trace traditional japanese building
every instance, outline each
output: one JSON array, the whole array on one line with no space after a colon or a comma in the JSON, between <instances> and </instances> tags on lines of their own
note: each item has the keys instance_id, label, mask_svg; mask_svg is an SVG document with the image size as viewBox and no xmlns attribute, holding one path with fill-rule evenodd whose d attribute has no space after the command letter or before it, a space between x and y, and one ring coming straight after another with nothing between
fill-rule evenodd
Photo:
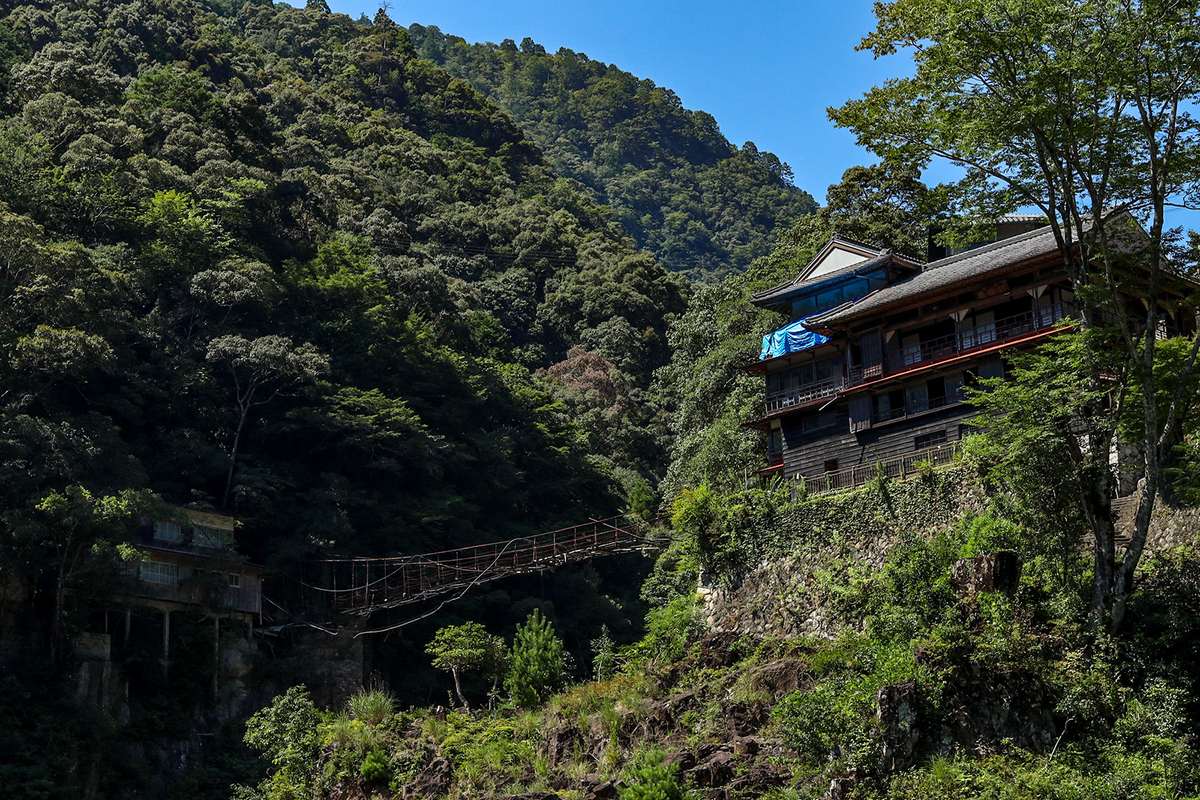
<instances>
[{"instance_id":1,"label":"traditional japanese building","mask_svg":"<svg viewBox=\"0 0 1200 800\"><path fill-rule=\"evenodd\" d=\"M912 258L835 236L793 280L751 297L753 304L788 315L791 322L765 338L760 359L745 368L766 378L764 415L749 425L767 433L769 464L760 473L823 482L831 488L859 484L881 461L886 467L938 455L963 437L974 408L963 403L965 385L1005 374L1005 353L1014 348L1031 349L1053 334L1058 321L1077 315L1075 300L1053 232L1038 217L1015 215L1002 219L997 228L1003 238L923 263ZM1162 333L1195 331L1195 310L1186 306L1161 310Z\"/></svg>"}]
</instances>

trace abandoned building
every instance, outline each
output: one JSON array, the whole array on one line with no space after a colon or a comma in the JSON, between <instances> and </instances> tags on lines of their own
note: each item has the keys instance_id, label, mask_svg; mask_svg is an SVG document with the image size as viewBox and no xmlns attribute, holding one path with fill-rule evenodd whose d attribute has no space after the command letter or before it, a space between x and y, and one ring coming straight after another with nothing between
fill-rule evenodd
<instances>
[{"instance_id":1,"label":"abandoned building","mask_svg":"<svg viewBox=\"0 0 1200 800\"><path fill-rule=\"evenodd\" d=\"M1013 215L1000 219L995 240L956 253L934 252L927 263L834 235L794 279L750 298L755 305L788 315L789 323L764 338L760 359L744 368L765 378L766 392L763 415L747 425L767 433L768 465L759 472L830 489L862 484L881 464L889 473L905 474L920 460L942 461L968 430L973 407L964 403L964 387L1006 373L1004 354L1012 348L1032 349L1051 336L1060 320L1077 316L1074 295L1052 230L1034 215ZM1194 332L1196 310L1183 303L1161 308L1161 335Z\"/></svg>"},{"instance_id":2,"label":"abandoned building","mask_svg":"<svg viewBox=\"0 0 1200 800\"><path fill-rule=\"evenodd\" d=\"M198 634L212 661L212 694L217 696L219 675L228 671L222 649L246 649L235 643L250 638L262 614L261 584L264 568L246 562L235 550L235 518L178 507L169 518L146 523L133 541L142 558L124 563L107 586L108 593L103 605L92 608L86 629L75 637L73 650L82 667L95 666L93 679L85 668L79 675L80 696L90 695L102 708L112 704L113 682L108 662L119 659L125 672L137 676L136 662L166 673L172 662L173 642L178 641L177 621L186 621L190 632L181 640L194 647L199 626L208 626L208 632ZM125 680L123 692L128 694L130 681Z\"/></svg>"}]
</instances>

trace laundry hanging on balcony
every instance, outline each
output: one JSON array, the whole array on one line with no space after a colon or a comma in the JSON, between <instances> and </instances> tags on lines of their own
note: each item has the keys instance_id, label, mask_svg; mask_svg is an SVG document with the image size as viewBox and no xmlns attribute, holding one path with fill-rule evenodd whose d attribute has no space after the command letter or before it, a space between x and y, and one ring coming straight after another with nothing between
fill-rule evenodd
<instances>
[{"instance_id":1,"label":"laundry hanging on balcony","mask_svg":"<svg viewBox=\"0 0 1200 800\"><path fill-rule=\"evenodd\" d=\"M804 326L805 319L801 319L763 337L762 350L760 356L760 360L776 357L812 348L828 341L828 337L819 334L808 330Z\"/></svg>"}]
</instances>

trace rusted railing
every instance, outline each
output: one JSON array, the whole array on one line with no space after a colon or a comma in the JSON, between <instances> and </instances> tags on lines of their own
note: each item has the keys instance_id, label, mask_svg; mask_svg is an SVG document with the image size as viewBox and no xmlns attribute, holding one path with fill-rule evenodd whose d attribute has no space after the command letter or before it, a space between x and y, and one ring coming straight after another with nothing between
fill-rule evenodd
<instances>
[{"instance_id":1,"label":"rusted railing","mask_svg":"<svg viewBox=\"0 0 1200 800\"><path fill-rule=\"evenodd\" d=\"M904 478L918 473L926 466L940 466L954 461L960 450L961 442L951 442L911 453L812 477L795 476L795 493L804 492L810 497L851 489L864 485L877 476L882 475L892 479Z\"/></svg>"},{"instance_id":2,"label":"rusted railing","mask_svg":"<svg viewBox=\"0 0 1200 800\"><path fill-rule=\"evenodd\" d=\"M464 591L477 584L509 576L542 571L563 564L589 560L598 556L639 550L658 544L643 534L644 521L628 516L592 521L563 529L510 540L417 555L383 558L331 558L309 561L304 566L304 582L310 591L324 595L337 611L365 615L377 610L415 603L457 591Z\"/></svg>"}]
</instances>

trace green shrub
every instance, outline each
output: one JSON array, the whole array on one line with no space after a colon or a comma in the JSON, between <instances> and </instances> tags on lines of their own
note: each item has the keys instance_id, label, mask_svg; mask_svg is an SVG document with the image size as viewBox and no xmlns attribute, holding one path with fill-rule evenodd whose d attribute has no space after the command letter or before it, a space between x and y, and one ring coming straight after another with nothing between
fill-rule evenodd
<instances>
[{"instance_id":1,"label":"green shrub","mask_svg":"<svg viewBox=\"0 0 1200 800\"><path fill-rule=\"evenodd\" d=\"M557 637L549 621L541 615L540 610L535 609L524 625L518 627L511 654L511 661L505 685L514 703L523 708L531 708L562 687L565 677L564 647Z\"/></svg>"},{"instance_id":2,"label":"green shrub","mask_svg":"<svg viewBox=\"0 0 1200 800\"><path fill-rule=\"evenodd\" d=\"M878 747L876 711L876 695L882 688L922 674L906 645L883 645L860 636L847 636L811 657L810 673L818 679L817 686L807 691L797 691L785 698L774 711L784 742L810 764L820 764L829 758L849 769L868 769L874 766Z\"/></svg>"},{"instance_id":3,"label":"green shrub","mask_svg":"<svg viewBox=\"0 0 1200 800\"><path fill-rule=\"evenodd\" d=\"M695 638L703 628L699 615L696 594L677 597L666 605L652 610L647 615L646 633L643 639L622 651L623 658L632 668L662 665L682 656L689 641Z\"/></svg>"},{"instance_id":4,"label":"green shrub","mask_svg":"<svg viewBox=\"0 0 1200 800\"><path fill-rule=\"evenodd\" d=\"M680 783L677 774L677 766L663 764L660 755L656 754L658 763L645 763L632 769L626 779L626 785L619 790L618 800L686 800L692 796Z\"/></svg>"},{"instance_id":5,"label":"green shrub","mask_svg":"<svg viewBox=\"0 0 1200 800\"><path fill-rule=\"evenodd\" d=\"M375 748L368 753L360 768L360 773L364 781L368 783L384 783L390 778L391 767L386 755L381 749Z\"/></svg>"},{"instance_id":6,"label":"green shrub","mask_svg":"<svg viewBox=\"0 0 1200 800\"><path fill-rule=\"evenodd\" d=\"M361 720L351 718L347 713L343 712L322 727L322 741L324 745L331 746L340 750L347 750L362 753L372 750L378 746L380 735L376 727L369 725Z\"/></svg>"},{"instance_id":7,"label":"green shrub","mask_svg":"<svg viewBox=\"0 0 1200 800\"><path fill-rule=\"evenodd\" d=\"M312 769L320 754L318 727L321 717L304 686L294 686L273 700L270 706L254 714L246 723L245 743L267 757L277 770L260 788L268 798L304 797L310 793Z\"/></svg>"}]
</instances>

